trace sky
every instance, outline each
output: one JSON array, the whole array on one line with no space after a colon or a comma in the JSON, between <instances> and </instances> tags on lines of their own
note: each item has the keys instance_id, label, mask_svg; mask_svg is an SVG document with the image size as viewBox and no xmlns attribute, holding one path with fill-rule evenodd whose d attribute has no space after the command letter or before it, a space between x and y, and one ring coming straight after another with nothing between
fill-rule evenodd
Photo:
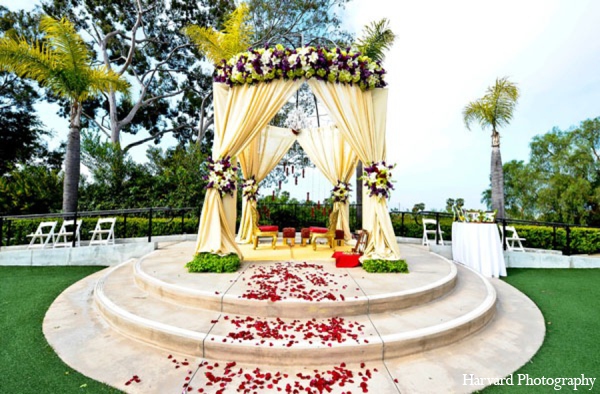
<instances>
[{"instance_id":1,"label":"sky","mask_svg":"<svg viewBox=\"0 0 600 394\"><path fill-rule=\"evenodd\" d=\"M556 127L564 130L577 125L584 119L600 117L600 0L506 0L502 2L483 0L351 0L343 15L345 27L359 35L363 27L373 21L386 17L398 38L384 60L389 92L387 126L388 161L397 165L394 171L395 188L389 202L391 208L410 210L415 203L424 202L427 210L444 208L446 198L464 198L466 208L485 208L480 201L482 191L489 187L491 145L490 130L481 130L477 124L467 130L462 119L462 110L468 103L481 97L496 78L505 76L518 85L521 95L510 125L500 129L502 158L504 162L512 160L528 160L531 139ZM296 187L288 186L295 194L304 196L307 190L318 199L327 196L331 188L323 179L311 176ZM42 120L57 131L57 139L66 138L66 122L46 110ZM31 8L36 1L0 0L8 8ZM145 149L138 148L133 157L143 158ZM164 146L173 140L165 139Z\"/></svg>"}]
</instances>

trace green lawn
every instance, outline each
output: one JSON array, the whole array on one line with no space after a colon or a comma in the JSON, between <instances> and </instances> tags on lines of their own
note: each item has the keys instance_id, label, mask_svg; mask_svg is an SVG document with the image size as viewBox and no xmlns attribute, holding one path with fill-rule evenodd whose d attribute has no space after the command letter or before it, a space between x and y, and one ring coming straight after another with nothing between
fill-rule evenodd
<instances>
[{"instance_id":1,"label":"green lawn","mask_svg":"<svg viewBox=\"0 0 600 394\"><path fill-rule=\"evenodd\" d=\"M532 378L581 377L582 373L587 377L596 378L592 392L600 392L600 269L509 269L506 281L523 292L538 305L544 316L546 323L546 336L542 347L532 360L514 374L513 379L514 386L494 386L482 391L487 394L498 393L545 393L556 392L552 386L518 386L517 374L527 374ZM574 387L564 386L561 392L572 392ZM588 391L589 387L578 387L578 392Z\"/></svg>"},{"instance_id":2,"label":"green lawn","mask_svg":"<svg viewBox=\"0 0 600 394\"><path fill-rule=\"evenodd\" d=\"M61 361L46 341L42 331L42 322L47 309L58 295L71 284L103 268L101 267L0 267L0 393L22 394L115 393L121 392L84 376L70 368Z\"/></svg>"},{"instance_id":3,"label":"green lawn","mask_svg":"<svg viewBox=\"0 0 600 394\"><path fill-rule=\"evenodd\" d=\"M38 394L53 393L117 393L120 392L83 376L62 363L45 340L41 328L44 314L54 299L72 283L101 269L100 267L0 267L0 393ZM529 363L515 373L515 385L517 373L526 374L533 378L550 377L578 377L582 375L597 378L593 392L600 392L600 270L578 270L510 269L506 281L528 295L542 309L547 325L547 336L541 349ZM487 388L483 393L548 393L556 391L551 387L514 386L499 386ZM564 387L561 391L572 391L571 387ZM580 387L578 391L586 390L590 387Z\"/></svg>"}]
</instances>

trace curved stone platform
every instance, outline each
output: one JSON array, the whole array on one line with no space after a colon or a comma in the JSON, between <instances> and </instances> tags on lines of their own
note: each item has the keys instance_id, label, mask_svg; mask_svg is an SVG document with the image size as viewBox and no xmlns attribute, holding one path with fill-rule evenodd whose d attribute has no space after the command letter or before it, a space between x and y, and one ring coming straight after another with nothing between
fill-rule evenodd
<instances>
[{"instance_id":1,"label":"curved stone platform","mask_svg":"<svg viewBox=\"0 0 600 394\"><path fill-rule=\"evenodd\" d=\"M166 374L164 381L155 376L139 385L125 385L129 378L123 380L115 370L112 375L99 370L107 366L95 360L85 360L64 342L69 336L73 345L86 351L100 345L105 337L106 353L112 354L117 343L125 349L132 366L144 364L131 359L134 355L158 362L159 356L176 355L177 361L187 358L197 365L203 360L218 360L286 372L291 377L293 370L332 367L341 360L358 371L365 362L379 371L371 383L377 387L374 392L425 392L413 385L416 374L406 377L406 363L431 354L435 355L435 368L459 368L455 365L444 367L444 353L468 355L477 353L469 343L483 340L498 344L506 341L506 326L513 328L519 319L528 324L509 340L517 343L516 350L500 347L484 355L481 365L463 373L488 372L499 378L514 371L533 355L543 341L544 323L538 309L523 295L500 281L490 282L470 270L413 246L402 246L403 257L407 259L411 273L406 275L369 274L360 269L334 269L330 262L288 263L245 263L240 271L234 274L188 274L183 267L193 245L181 243L156 251L137 261L133 260L85 279L64 292L51 307L44 322L44 331L50 343L65 361L85 374L130 392L163 392L162 388L171 387L169 393L185 384L217 391L194 379L196 369L189 367L188 380L177 371ZM279 274L285 275L294 286L281 286L278 300L244 298L261 290L260 280ZM442 386L458 392L469 392L482 387L459 387L460 378L454 376ZM503 297L523 306L514 316L502 310ZM334 326L338 337L326 337L318 333ZM55 326L58 320L72 321ZM314 297L310 302L302 297Z\"/></svg>"}]
</instances>

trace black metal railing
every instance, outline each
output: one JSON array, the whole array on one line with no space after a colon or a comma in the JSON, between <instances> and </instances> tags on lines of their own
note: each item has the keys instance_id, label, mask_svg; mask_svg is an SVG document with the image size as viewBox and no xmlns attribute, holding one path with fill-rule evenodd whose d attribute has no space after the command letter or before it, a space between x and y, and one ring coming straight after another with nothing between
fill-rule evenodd
<instances>
[{"instance_id":1,"label":"black metal railing","mask_svg":"<svg viewBox=\"0 0 600 394\"><path fill-rule=\"evenodd\" d=\"M146 236L150 243L153 236L162 235L193 233L197 231L201 210L200 206L179 208L159 207L41 214L0 216L0 246L7 246L13 244L23 244L27 242L26 234L32 233L42 219L84 220L81 232L82 240L88 237L96 221L90 218L114 216L118 217L114 235L119 238ZM295 227L298 231L302 228L312 226L326 226L329 214L333 208L332 204L309 203L270 203L263 200L258 205L262 224L273 224L281 227ZM436 230L441 228L444 238L451 239L453 214L445 212L426 211L417 213L392 210L390 214L396 236L421 238L423 234L422 217L431 217L436 219ZM573 253L573 228L600 230L598 227L576 225L564 223L498 218L495 222L506 232L506 225L546 227L552 228L551 242L546 242L545 248L560 250L566 255ZM350 229L354 231L362 228L361 218L357 218L358 204L349 204ZM436 244L443 235L436 231ZM238 209L238 225L242 209ZM505 236L503 248L508 248Z\"/></svg>"},{"instance_id":2,"label":"black metal railing","mask_svg":"<svg viewBox=\"0 0 600 394\"><path fill-rule=\"evenodd\" d=\"M436 222L436 229L441 228L445 238L451 239L453 214L445 212L426 211L417 213L396 211L392 210L390 213L396 236L412 237L417 238L422 237L423 231L421 219L425 217L435 218ZM552 239L550 247L547 249L559 250L565 255L571 255L573 252L573 244L575 240L573 236L573 228L600 231L600 227L592 226L578 225L566 223L541 221L525 220L505 218L498 218L494 221L502 228L502 233L506 234L506 225L531 226L542 228L545 227L551 228ZM564 231L564 242L559 242L559 238L558 230ZM503 249L507 250L507 238L503 236ZM436 243L439 244L440 234L436 232ZM600 250L600 243L596 249ZM537 245L532 245L535 247L541 247Z\"/></svg>"}]
</instances>

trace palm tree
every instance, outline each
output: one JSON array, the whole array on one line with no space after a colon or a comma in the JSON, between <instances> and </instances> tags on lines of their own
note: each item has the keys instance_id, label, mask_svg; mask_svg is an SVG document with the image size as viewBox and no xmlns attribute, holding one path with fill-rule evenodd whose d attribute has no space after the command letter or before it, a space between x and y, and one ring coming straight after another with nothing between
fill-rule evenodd
<instances>
[{"instance_id":1,"label":"palm tree","mask_svg":"<svg viewBox=\"0 0 600 394\"><path fill-rule=\"evenodd\" d=\"M354 45L362 54L367 56L373 60L381 62L385 59L385 51L389 50L395 40L396 36L389 27L389 20L384 18L378 21L371 22L371 24L364 27L363 31L363 35ZM361 161L358 161L356 171L356 190L357 212L357 219L360 224L362 221L362 182L360 178L363 174L363 166Z\"/></svg>"},{"instance_id":2,"label":"palm tree","mask_svg":"<svg viewBox=\"0 0 600 394\"><path fill-rule=\"evenodd\" d=\"M77 210L78 187L80 175L80 135L82 103L92 97L104 92L114 91L127 92L129 84L113 72L103 67L92 67L92 57L85 43L70 22L64 18L59 21L47 16L42 16L39 29L44 33L43 41L30 44L23 37L17 38L4 37L0 39L0 69L15 73L20 77L34 80L53 94L69 101L70 107L70 117L68 141L64 167L63 200L62 206L63 212L73 212Z\"/></svg>"},{"instance_id":3,"label":"palm tree","mask_svg":"<svg viewBox=\"0 0 600 394\"><path fill-rule=\"evenodd\" d=\"M474 121L478 122L483 129L490 127L492 128L491 182L491 191L492 209L497 210L498 217L505 218L504 195L504 189L503 170L500 149L500 136L498 128L509 124L511 119L519 97L519 90L514 82L509 81L507 77L496 79L495 85L488 87L486 94L481 98L468 104L463 111L463 116L466 127L470 130L470 124Z\"/></svg>"}]
</instances>

